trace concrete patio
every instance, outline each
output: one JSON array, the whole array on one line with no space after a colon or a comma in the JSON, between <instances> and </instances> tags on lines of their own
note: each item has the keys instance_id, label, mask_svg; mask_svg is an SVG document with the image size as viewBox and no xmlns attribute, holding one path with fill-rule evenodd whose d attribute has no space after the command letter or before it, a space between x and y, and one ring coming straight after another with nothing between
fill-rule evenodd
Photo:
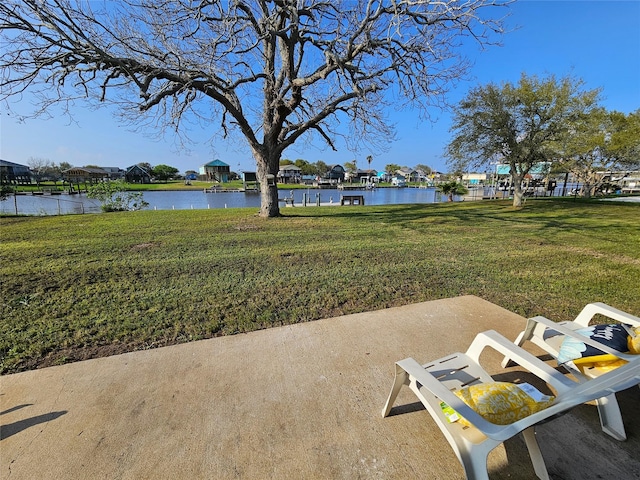
<instances>
[{"instance_id":1,"label":"concrete patio","mask_svg":"<svg viewBox=\"0 0 640 480\"><path fill-rule=\"evenodd\" d=\"M383 419L380 413L392 383L394 361L410 356L422 362L456 351L464 351L478 332L493 328L512 340L523 327L525 319L477 297L465 296L346 316L31 371L0 378L0 478L7 479L461 479L463 471L439 429L408 389L402 390L391 416ZM618 394L629 439L618 443L601 432L595 405L584 405L538 428L539 443L553 479L640 479L640 389L634 388ZM523 442L518 436L492 452L488 460L491 479L535 478ZM487 357L492 373L502 372L497 355Z\"/></svg>"}]
</instances>

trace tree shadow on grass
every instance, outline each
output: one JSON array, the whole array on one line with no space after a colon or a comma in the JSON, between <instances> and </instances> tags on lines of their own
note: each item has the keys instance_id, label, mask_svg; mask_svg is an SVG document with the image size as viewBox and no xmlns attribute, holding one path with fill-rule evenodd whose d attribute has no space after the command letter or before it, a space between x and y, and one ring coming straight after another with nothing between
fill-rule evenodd
<instances>
[{"instance_id":1,"label":"tree shadow on grass","mask_svg":"<svg viewBox=\"0 0 640 480\"><path fill-rule=\"evenodd\" d=\"M344 218L356 220L375 219L391 224L402 223L429 218L431 223L447 223L453 220L468 224L484 225L489 220L495 221L510 225L530 225L539 229L551 228L581 231L587 226L592 230L610 230L613 215L615 226L620 223L617 213L626 212L636 213L637 206L620 202L614 205L621 210L614 210L611 203L591 200L576 201L572 199L558 198L548 198L530 202L518 209L514 208L510 200L444 203L383 205L336 207L301 208L292 213L288 211L281 216L292 218L300 217L313 218L325 217ZM590 216L596 219L595 225L588 221Z\"/></svg>"}]
</instances>

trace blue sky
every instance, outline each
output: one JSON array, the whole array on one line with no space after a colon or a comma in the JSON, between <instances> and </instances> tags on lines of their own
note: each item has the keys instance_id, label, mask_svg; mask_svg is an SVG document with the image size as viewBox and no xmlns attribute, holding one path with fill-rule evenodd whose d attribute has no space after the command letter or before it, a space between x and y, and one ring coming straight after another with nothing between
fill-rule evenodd
<instances>
[{"instance_id":1,"label":"blue sky","mask_svg":"<svg viewBox=\"0 0 640 480\"><path fill-rule=\"evenodd\" d=\"M474 62L471 81L460 84L448 97L450 102L455 104L474 86L494 82L517 82L522 72L531 75L572 75L586 81L585 88L602 88L603 106L627 113L640 109L640 0L624 1L591 1L521 0L512 6L508 26L512 31L503 37L503 46L469 50L469 56ZM31 157L45 158L57 163L65 161L75 165L128 166L140 162L171 165L182 171L197 170L200 165L217 158L228 163L234 171L255 170L255 164L247 148L239 141L211 145L205 132L192 137L199 142L186 149L178 149L170 133L160 139L146 132L138 133L130 132L107 110L78 109L73 112L75 124L64 118L27 120L19 124L3 110L0 122L0 158L25 165ZM418 164L426 164L439 171L448 171L442 153L449 139L450 115L433 109L431 123L421 120L416 112L406 110L401 112L390 112L390 118L397 124L398 138L385 153L363 151L355 154L339 143L339 152L311 147L305 144L285 152L284 158L302 158L310 162L321 160L328 164L341 163L357 159L360 167L366 168L366 155L373 155L372 168L380 170L390 163L413 167ZM26 97L16 109L25 114L29 109Z\"/></svg>"}]
</instances>

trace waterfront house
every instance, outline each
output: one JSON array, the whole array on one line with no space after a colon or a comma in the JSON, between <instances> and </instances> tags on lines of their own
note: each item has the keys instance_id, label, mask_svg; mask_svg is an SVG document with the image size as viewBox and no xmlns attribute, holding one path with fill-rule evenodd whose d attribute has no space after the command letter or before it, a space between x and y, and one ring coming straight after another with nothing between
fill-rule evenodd
<instances>
[{"instance_id":1,"label":"waterfront house","mask_svg":"<svg viewBox=\"0 0 640 480\"><path fill-rule=\"evenodd\" d=\"M406 182L418 182L420 177L419 172L416 170L408 167L404 167L396 172L396 177L403 177Z\"/></svg>"},{"instance_id":2,"label":"waterfront house","mask_svg":"<svg viewBox=\"0 0 640 480\"><path fill-rule=\"evenodd\" d=\"M279 183L300 183L302 176L302 169L298 166L291 164L281 166L277 175L277 179Z\"/></svg>"},{"instance_id":3,"label":"waterfront house","mask_svg":"<svg viewBox=\"0 0 640 480\"><path fill-rule=\"evenodd\" d=\"M64 180L72 184L89 183L96 183L109 180L109 173L103 169L98 167L72 167L63 171L62 174Z\"/></svg>"},{"instance_id":4,"label":"waterfront house","mask_svg":"<svg viewBox=\"0 0 640 480\"><path fill-rule=\"evenodd\" d=\"M334 181L343 182L345 177L345 169L341 165L335 164L336 165L331 165L329 170L324 176L325 179L334 180Z\"/></svg>"},{"instance_id":5,"label":"waterfront house","mask_svg":"<svg viewBox=\"0 0 640 480\"><path fill-rule=\"evenodd\" d=\"M472 185L476 186L479 185L483 185L487 182L488 178L486 173L467 173L462 175L462 182L466 185Z\"/></svg>"},{"instance_id":6,"label":"waterfront house","mask_svg":"<svg viewBox=\"0 0 640 480\"><path fill-rule=\"evenodd\" d=\"M118 167L99 167L107 173L110 180L118 180L124 178L126 171Z\"/></svg>"},{"instance_id":7,"label":"waterfront house","mask_svg":"<svg viewBox=\"0 0 640 480\"><path fill-rule=\"evenodd\" d=\"M628 171L626 172L613 172L608 175L608 179L610 183L617 185L622 193L640 193L640 171Z\"/></svg>"},{"instance_id":8,"label":"waterfront house","mask_svg":"<svg viewBox=\"0 0 640 480\"><path fill-rule=\"evenodd\" d=\"M206 181L215 181L223 183L229 182L230 170L230 166L218 159L216 159L200 167L200 175L204 177Z\"/></svg>"},{"instance_id":9,"label":"waterfront house","mask_svg":"<svg viewBox=\"0 0 640 480\"><path fill-rule=\"evenodd\" d=\"M406 185L406 178L401 175L397 175L391 178L391 185L394 186L401 187L405 187Z\"/></svg>"},{"instance_id":10,"label":"waterfront house","mask_svg":"<svg viewBox=\"0 0 640 480\"><path fill-rule=\"evenodd\" d=\"M378 181L378 172L373 169L368 169L366 170L362 169L358 169L352 175L352 181L361 183L365 184L369 184Z\"/></svg>"},{"instance_id":11,"label":"waterfront house","mask_svg":"<svg viewBox=\"0 0 640 480\"><path fill-rule=\"evenodd\" d=\"M381 171L377 173L377 181L380 182L390 182L392 176L387 172L385 171Z\"/></svg>"},{"instance_id":12,"label":"waterfront house","mask_svg":"<svg viewBox=\"0 0 640 480\"><path fill-rule=\"evenodd\" d=\"M144 167L140 165L135 165L128 167L125 173L125 178L128 183L148 184L151 183L151 173Z\"/></svg>"},{"instance_id":13,"label":"waterfront house","mask_svg":"<svg viewBox=\"0 0 640 480\"><path fill-rule=\"evenodd\" d=\"M0 159L0 184L31 184L31 171L29 167Z\"/></svg>"}]
</instances>

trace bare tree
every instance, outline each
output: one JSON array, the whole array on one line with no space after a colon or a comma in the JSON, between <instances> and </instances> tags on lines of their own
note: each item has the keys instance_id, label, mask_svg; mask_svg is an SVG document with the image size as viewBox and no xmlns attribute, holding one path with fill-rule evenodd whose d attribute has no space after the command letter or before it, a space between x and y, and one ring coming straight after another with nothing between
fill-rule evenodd
<instances>
[{"instance_id":1,"label":"bare tree","mask_svg":"<svg viewBox=\"0 0 640 480\"><path fill-rule=\"evenodd\" d=\"M34 157L30 157L27 162L28 165L32 173L36 180L37 185L40 186L41 181L46 177L51 176L55 169L55 165L51 160L47 159Z\"/></svg>"},{"instance_id":2,"label":"bare tree","mask_svg":"<svg viewBox=\"0 0 640 480\"><path fill-rule=\"evenodd\" d=\"M279 160L284 150L303 138L318 136L333 149L340 134L352 139L384 140L394 135L384 113L391 106L384 93L391 92L394 106L414 105L423 111L434 105L443 106L447 90L466 74L469 66L460 47L470 38L481 46L493 43L493 34L502 32L502 19L487 7L504 7L510 0L248 0L31 0L6 0L0 4L1 56L0 98L6 99L29 90L39 95L40 103L35 114L44 113L55 103L69 111L77 99L115 103L133 124L139 127L144 117L153 126L170 127L181 133L183 122L195 119L216 123L223 137L238 131L253 153L261 186L261 216L279 215L277 187L267 177L277 174ZM350 128L341 127L348 119Z\"/></svg>"}]
</instances>

